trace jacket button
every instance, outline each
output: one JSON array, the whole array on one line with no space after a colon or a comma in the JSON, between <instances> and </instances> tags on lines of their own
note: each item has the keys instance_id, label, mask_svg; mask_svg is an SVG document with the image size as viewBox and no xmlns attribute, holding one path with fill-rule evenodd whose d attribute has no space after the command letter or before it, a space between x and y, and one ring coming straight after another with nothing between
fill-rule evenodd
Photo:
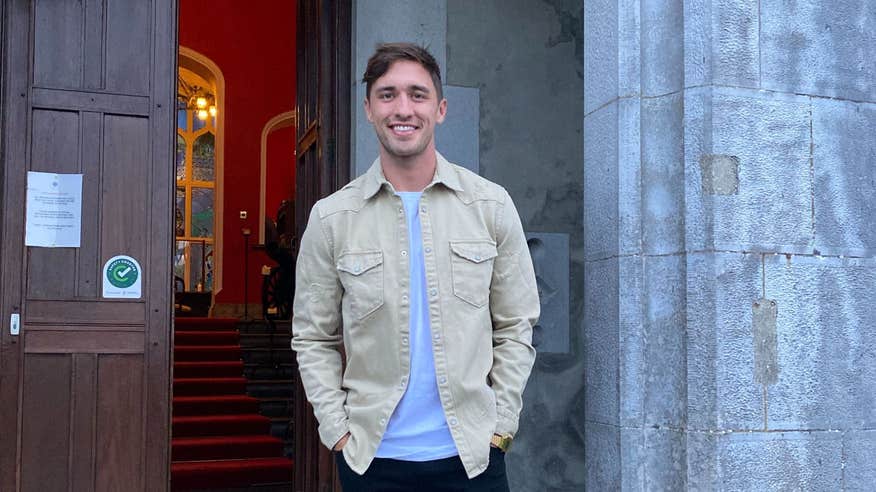
<instances>
[{"instance_id":1,"label":"jacket button","mask_svg":"<svg viewBox=\"0 0 876 492\"><path fill-rule=\"evenodd\" d=\"M432 250L431 247L426 247L425 250L426 253L431 253Z\"/></svg>"},{"instance_id":2,"label":"jacket button","mask_svg":"<svg viewBox=\"0 0 876 492\"><path fill-rule=\"evenodd\" d=\"M457 419L455 418L451 418L449 422L451 426L456 426L458 423Z\"/></svg>"},{"instance_id":3,"label":"jacket button","mask_svg":"<svg viewBox=\"0 0 876 492\"><path fill-rule=\"evenodd\" d=\"M432 290L431 288L430 294L433 296L437 295L437 290L433 288Z\"/></svg>"},{"instance_id":4,"label":"jacket button","mask_svg":"<svg viewBox=\"0 0 876 492\"><path fill-rule=\"evenodd\" d=\"M407 251L403 250L402 252L401 250L401 255L403 256L407 256Z\"/></svg>"},{"instance_id":5,"label":"jacket button","mask_svg":"<svg viewBox=\"0 0 876 492\"><path fill-rule=\"evenodd\" d=\"M383 425L385 425L386 421L385 417L380 419L380 424Z\"/></svg>"}]
</instances>

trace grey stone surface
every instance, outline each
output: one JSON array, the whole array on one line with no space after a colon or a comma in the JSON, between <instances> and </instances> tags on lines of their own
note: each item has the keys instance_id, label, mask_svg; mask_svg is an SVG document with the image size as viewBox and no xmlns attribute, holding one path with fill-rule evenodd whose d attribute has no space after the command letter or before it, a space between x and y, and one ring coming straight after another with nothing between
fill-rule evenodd
<instances>
[{"instance_id":1,"label":"grey stone surface","mask_svg":"<svg viewBox=\"0 0 876 492\"><path fill-rule=\"evenodd\" d=\"M687 287L687 416L689 428L697 430L728 430L763 429L764 423L763 388L755 382L753 345L751 329L752 317L752 302L762 296L762 280L761 255L736 253L701 252L688 254L686 271Z\"/></svg>"},{"instance_id":2,"label":"grey stone surface","mask_svg":"<svg viewBox=\"0 0 876 492\"><path fill-rule=\"evenodd\" d=\"M779 376L777 384L769 390L769 426L774 429L855 429L876 428L876 339L868 331L876 325L876 314L872 293L876 291L876 259L841 259L835 258L771 255L766 258L766 294L778 303L777 323Z\"/></svg>"},{"instance_id":3,"label":"grey stone surface","mask_svg":"<svg viewBox=\"0 0 876 492\"><path fill-rule=\"evenodd\" d=\"M711 64L713 68L713 84L747 87L758 87L760 75L760 41L759 36L760 22L757 2L746 0L720 0L712 2L712 37Z\"/></svg>"},{"instance_id":4,"label":"grey stone surface","mask_svg":"<svg viewBox=\"0 0 876 492\"><path fill-rule=\"evenodd\" d=\"M558 0L546 4L521 0L484 0L476 2L449 0L447 4L448 20L448 84L480 88L480 170L482 175L505 186L519 204L524 225L534 231L534 217L547 200L561 196L572 205L579 202L582 150L583 111L581 105L569 101L579 101L583 92L581 30L581 6L578 0ZM573 233L568 224L580 222L580 207L555 209L550 220L561 227L538 224L538 230Z\"/></svg>"},{"instance_id":5,"label":"grey stone surface","mask_svg":"<svg viewBox=\"0 0 876 492\"><path fill-rule=\"evenodd\" d=\"M621 477L623 491L678 491L686 489L686 438L683 431L661 428L622 428L621 433Z\"/></svg>"},{"instance_id":6,"label":"grey stone surface","mask_svg":"<svg viewBox=\"0 0 876 492\"><path fill-rule=\"evenodd\" d=\"M876 257L876 150L876 142L873 138L873 131L876 126L876 105L824 99L814 99L813 104L813 114L815 221L815 248L824 254Z\"/></svg>"},{"instance_id":7,"label":"grey stone surface","mask_svg":"<svg viewBox=\"0 0 876 492\"><path fill-rule=\"evenodd\" d=\"M435 133L436 147L445 158L474 172L479 173L479 89L444 85L444 96L447 100L448 112L444 122L438 126Z\"/></svg>"},{"instance_id":8,"label":"grey stone surface","mask_svg":"<svg viewBox=\"0 0 876 492\"><path fill-rule=\"evenodd\" d=\"M723 250L811 253L813 237L810 135L810 106L808 98L722 88L714 90L711 101L710 124L711 154L734 156L739 160L739 181L737 194L711 197L711 217L702 224L711 224L711 230L688 231L694 242ZM688 189L687 196L696 196L697 191ZM690 159L698 159L702 156L686 156ZM710 231L713 236L710 242L708 237Z\"/></svg>"},{"instance_id":9,"label":"grey stone surface","mask_svg":"<svg viewBox=\"0 0 876 492\"><path fill-rule=\"evenodd\" d=\"M643 337L644 383L638 390L644 394L644 424L680 428L686 424L686 384L685 315L685 258L681 255L644 257L642 307L644 315Z\"/></svg>"},{"instance_id":10,"label":"grey stone surface","mask_svg":"<svg viewBox=\"0 0 876 492\"><path fill-rule=\"evenodd\" d=\"M693 431L689 430L685 433L686 440L687 490L702 492L710 492L720 490L718 473L717 450L717 443L721 436L721 433Z\"/></svg>"},{"instance_id":11,"label":"grey stone surface","mask_svg":"<svg viewBox=\"0 0 876 492\"><path fill-rule=\"evenodd\" d=\"M684 20L682 0L640 0L641 24L640 34L641 38L641 86L643 95L652 96L664 95L682 90L684 79L683 61L684 57Z\"/></svg>"},{"instance_id":12,"label":"grey stone surface","mask_svg":"<svg viewBox=\"0 0 876 492\"><path fill-rule=\"evenodd\" d=\"M583 241L583 147L584 141L582 4L581 0L557 0L534 2L527 0L447 0L447 84L478 93L478 110L464 119L478 122L479 174L505 187L513 198L527 233L535 235L542 233L567 235L569 252L565 282L569 287L568 306L545 306L542 322L550 322L553 315L561 319L564 310L569 320L566 337L548 339L557 345L539 346L536 363L525 393L520 430L509 460L512 490L543 491L582 490L585 481L584 430L585 425L584 298L585 271ZM438 148L452 140L439 133ZM557 267L565 263L551 256Z\"/></svg>"},{"instance_id":13,"label":"grey stone surface","mask_svg":"<svg viewBox=\"0 0 876 492\"><path fill-rule=\"evenodd\" d=\"M351 154L354 158L353 175L357 176L366 171L378 154L379 147L371 125L367 120L362 104L366 95L365 86L361 82L368 60L378 43L403 41L416 43L427 47L436 59L443 71L442 78L446 80L446 29L447 22L446 0L356 0L353 5L353 78L355 82L353 102L352 123L354 128Z\"/></svg>"},{"instance_id":14,"label":"grey stone surface","mask_svg":"<svg viewBox=\"0 0 876 492\"><path fill-rule=\"evenodd\" d=\"M587 260L609 257L618 254L618 231L619 227L618 204L620 196L619 190L618 131L618 103L612 103L587 116L584 120L583 200L584 250Z\"/></svg>"},{"instance_id":15,"label":"grey stone surface","mask_svg":"<svg viewBox=\"0 0 876 492\"><path fill-rule=\"evenodd\" d=\"M649 362L645 357L647 344L646 335L645 313L643 307L643 300L647 295L643 288L645 280L643 273L645 259L639 255L618 257L618 326L619 330L618 371L619 423L624 427L641 427L645 420L645 407L646 391L644 391L648 374Z\"/></svg>"},{"instance_id":16,"label":"grey stone surface","mask_svg":"<svg viewBox=\"0 0 876 492\"><path fill-rule=\"evenodd\" d=\"M592 422L588 422L585 437L585 451L586 473L585 490L602 491L614 491L621 490L621 481L622 477L621 468L622 467L620 427Z\"/></svg>"},{"instance_id":17,"label":"grey stone surface","mask_svg":"<svg viewBox=\"0 0 876 492\"><path fill-rule=\"evenodd\" d=\"M876 430L864 430L862 431L848 431L843 434L843 490L863 492L874 490L874 477L876 477Z\"/></svg>"},{"instance_id":18,"label":"grey stone surface","mask_svg":"<svg viewBox=\"0 0 876 492\"><path fill-rule=\"evenodd\" d=\"M840 490L842 479L842 441L840 432L821 432L733 433L719 436L717 448L718 474L721 486L719 490L747 492L756 490L773 491L831 491Z\"/></svg>"},{"instance_id":19,"label":"grey stone surface","mask_svg":"<svg viewBox=\"0 0 876 492\"><path fill-rule=\"evenodd\" d=\"M757 2L746 0L684 0L685 66L685 87L691 87L707 84L714 84L755 88L760 85L760 51L759 34L760 22Z\"/></svg>"},{"instance_id":20,"label":"grey stone surface","mask_svg":"<svg viewBox=\"0 0 876 492\"><path fill-rule=\"evenodd\" d=\"M569 310L569 280L570 276L569 261L569 235L564 233L527 233L529 249L535 271L541 305L541 315L537 324L533 328L533 345L540 354L554 353L565 354L570 353Z\"/></svg>"},{"instance_id":21,"label":"grey stone surface","mask_svg":"<svg viewBox=\"0 0 876 492\"><path fill-rule=\"evenodd\" d=\"M585 328L585 406L585 416L588 421L617 425L619 413L618 377L619 351L619 282L618 259L614 258L587 263L584 283L585 301L584 313L588 322Z\"/></svg>"},{"instance_id":22,"label":"grey stone surface","mask_svg":"<svg viewBox=\"0 0 876 492\"><path fill-rule=\"evenodd\" d=\"M583 24L584 74L584 110L587 115L618 97L619 60L618 51L619 44L628 41L628 36L619 37L618 29L618 0L591 0L584 2ZM639 31L634 31L637 37Z\"/></svg>"},{"instance_id":23,"label":"grey stone surface","mask_svg":"<svg viewBox=\"0 0 876 492\"><path fill-rule=\"evenodd\" d=\"M442 68L442 78L446 81L447 44L446 39L447 17L447 0L356 0L354 4L355 54L354 76L360 80L365 70L368 59L378 43L391 42L412 42L427 47Z\"/></svg>"},{"instance_id":24,"label":"grey stone surface","mask_svg":"<svg viewBox=\"0 0 876 492\"><path fill-rule=\"evenodd\" d=\"M869 0L847 0L830 2L812 1L762 0L760 4L762 87L766 89L866 101L876 101L876 58L870 55L876 50L876 3Z\"/></svg>"},{"instance_id":25,"label":"grey stone surface","mask_svg":"<svg viewBox=\"0 0 876 492\"><path fill-rule=\"evenodd\" d=\"M647 254L669 254L685 251L684 212L684 189L677 185L684 182L683 123L684 116L683 97L680 93L642 100L641 111L641 154L642 234L643 252Z\"/></svg>"}]
</instances>

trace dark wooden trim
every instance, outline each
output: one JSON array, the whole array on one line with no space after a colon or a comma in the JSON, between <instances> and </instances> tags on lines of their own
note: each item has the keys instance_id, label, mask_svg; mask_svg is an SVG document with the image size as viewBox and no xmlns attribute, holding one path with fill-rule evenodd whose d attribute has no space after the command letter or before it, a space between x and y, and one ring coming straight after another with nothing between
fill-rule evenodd
<instances>
[{"instance_id":1,"label":"dark wooden trim","mask_svg":"<svg viewBox=\"0 0 876 492\"><path fill-rule=\"evenodd\" d=\"M350 121L352 6L351 0L299 0L298 23L297 82L298 148L296 154L296 226L300 238L312 207L317 200L335 191L347 183L350 177ZM300 382L296 385L294 398L295 446L296 467L294 491L339 491L333 457L327 448L320 443L317 424Z\"/></svg>"},{"instance_id":2,"label":"dark wooden trim","mask_svg":"<svg viewBox=\"0 0 876 492\"><path fill-rule=\"evenodd\" d=\"M298 152L307 152L310 148L313 145L317 142L318 134L317 136L318 121L314 120L309 124L302 137L299 139L297 149L298 147Z\"/></svg>"},{"instance_id":3,"label":"dark wooden trim","mask_svg":"<svg viewBox=\"0 0 876 492\"><path fill-rule=\"evenodd\" d=\"M48 88L36 88L32 89L32 107L41 107L55 109L67 109L79 111L89 111L140 116L150 116L150 98L146 96L125 95L102 92L87 92Z\"/></svg>"},{"instance_id":4,"label":"dark wooden trim","mask_svg":"<svg viewBox=\"0 0 876 492\"><path fill-rule=\"evenodd\" d=\"M24 197L28 141L24 137L28 123L28 109L29 77L20 74L30 74L30 0L12 0L3 2L4 39L2 44L4 100L2 118L3 157L2 230L3 246L0 251L0 328L0 373L3 380L0 384L0 424L7 444L0 446L0 490L18 490L18 457L20 446L17 438L19 426L18 412L22 357L20 340L10 335L8 330L10 315L21 310L23 286L22 264L23 259Z\"/></svg>"},{"instance_id":5,"label":"dark wooden trim","mask_svg":"<svg viewBox=\"0 0 876 492\"><path fill-rule=\"evenodd\" d=\"M174 173L169 163L173 162L176 142L176 113L178 30L178 0L164 0L153 3L154 28L154 61L151 77L152 101L150 121L152 140L152 167L150 176L152 195L149 212L150 218L149 251L151 280L144 286L147 296L145 352L144 436L150 436L145 445L144 490L167 491L170 487L170 431L172 386L171 382L173 311L172 265L175 182Z\"/></svg>"}]
</instances>

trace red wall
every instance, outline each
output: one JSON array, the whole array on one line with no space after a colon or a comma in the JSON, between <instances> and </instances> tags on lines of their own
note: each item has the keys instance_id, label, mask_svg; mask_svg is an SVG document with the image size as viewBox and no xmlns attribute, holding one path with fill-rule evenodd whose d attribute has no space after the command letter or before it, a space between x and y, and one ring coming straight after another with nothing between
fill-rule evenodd
<instances>
[{"instance_id":1,"label":"red wall","mask_svg":"<svg viewBox=\"0 0 876 492\"><path fill-rule=\"evenodd\" d=\"M258 242L259 182L261 133L265 124L276 115L294 109L295 102L296 2L292 0L260 0L253 2L234 0L180 0L179 29L179 44L200 53L218 65L225 79L224 128L224 201L222 289L215 300L220 303L242 303L244 299L243 282L244 244L240 229L247 226L252 232L249 242L251 247ZM261 265L273 263L262 252L251 250L248 263L249 303L260 303ZM294 157L289 154L288 161L271 157L271 174L283 173L283 165L288 166L287 178L276 183L285 188L294 188ZM294 132L282 132L293 139L285 147L294 149ZM269 180L268 196L274 197L281 192L273 189ZM265 211L272 217L277 207L269 205ZM241 210L248 211L248 218L242 221L238 215ZM269 140L278 147L274 135Z\"/></svg>"}]
</instances>

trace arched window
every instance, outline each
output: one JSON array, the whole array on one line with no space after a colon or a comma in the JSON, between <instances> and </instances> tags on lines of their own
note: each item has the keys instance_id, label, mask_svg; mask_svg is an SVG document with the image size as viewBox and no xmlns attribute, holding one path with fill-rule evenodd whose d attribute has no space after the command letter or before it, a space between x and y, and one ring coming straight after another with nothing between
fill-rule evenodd
<instances>
[{"instance_id":1,"label":"arched window","mask_svg":"<svg viewBox=\"0 0 876 492\"><path fill-rule=\"evenodd\" d=\"M174 259L174 274L184 280L185 290L212 291L214 286L214 257L216 218L216 126L218 102L215 89L202 77L188 69L179 67L177 121L176 184L176 213L175 221L176 253Z\"/></svg>"}]
</instances>

